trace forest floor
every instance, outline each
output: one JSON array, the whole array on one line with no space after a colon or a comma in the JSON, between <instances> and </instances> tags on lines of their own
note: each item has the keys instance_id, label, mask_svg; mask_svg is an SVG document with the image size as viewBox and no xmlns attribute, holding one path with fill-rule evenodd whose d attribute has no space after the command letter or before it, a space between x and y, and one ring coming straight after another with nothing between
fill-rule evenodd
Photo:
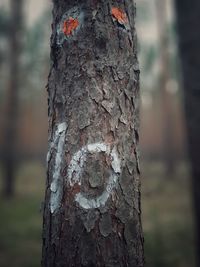
<instances>
[{"instance_id":1,"label":"forest floor","mask_svg":"<svg viewBox=\"0 0 200 267\"><path fill-rule=\"evenodd\" d=\"M191 192L191 180L189 174L189 169L187 164L179 163L177 168L173 176L167 177L164 173L164 166L160 163L155 163L147 164L144 163L142 167L143 172L142 179L142 218L145 243L145 247L146 267L194 267L194 227L193 212Z\"/></svg>"},{"instance_id":2,"label":"forest floor","mask_svg":"<svg viewBox=\"0 0 200 267\"><path fill-rule=\"evenodd\" d=\"M187 165L183 164L179 164L173 177L164 177L163 163L143 163L142 186L142 215L145 244L146 267L194 267L194 242L192 206L190 192L190 182ZM41 233L42 223L41 204L43 199L45 180L45 167L41 164L36 162L22 165L17 173L16 190L16 196L12 199L6 200L1 197L0 202L0 267L39 267L41 256ZM2 178L2 173L0 173L0 178Z\"/></svg>"}]
</instances>

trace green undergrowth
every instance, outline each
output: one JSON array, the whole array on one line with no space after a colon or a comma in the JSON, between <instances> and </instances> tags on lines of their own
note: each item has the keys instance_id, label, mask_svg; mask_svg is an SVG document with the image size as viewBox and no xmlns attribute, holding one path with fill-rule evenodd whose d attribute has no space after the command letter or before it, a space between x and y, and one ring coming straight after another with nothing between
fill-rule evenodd
<instances>
[{"instance_id":1,"label":"green undergrowth","mask_svg":"<svg viewBox=\"0 0 200 267\"><path fill-rule=\"evenodd\" d=\"M194 267L194 230L193 213L190 190L191 192L191 183L187 165L180 163L172 177L168 177L164 176L164 168L163 164L159 163L146 164L143 166L142 185L142 217L145 242L145 249L146 267Z\"/></svg>"},{"instance_id":2,"label":"green undergrowth","mask_svg":"<svg viewBox=\"0 0 200 267\"><path fill-rule=\"evenodd\" d=\"M143 211L142 216L145 241L145 247L146 267L194 267L194 263L193 220L190 196L190 182L187 169L184 164L180 165L173 178L163 178L163 166L159 163L145 163L143 167L142 182L142 207ZM35 162L21 165L17 174L16 189L16 194L13 199L7 200L1 197L0 202L0 267L39 267L41 258L41 247L42 215L40 211L43 197L45 178L45 167L39 163Z\"/></svg>"},{"instance_id":3,"label":"green undergrowth","mask_svg":"<svg viewBox=\"0 0 200 267\"><path fill-rule=\"evenodd\" d=\"M26 164L21 165L17 173L16 190L15 196L10 199L0 198L0 212L1 216L0 223L0 267L39 267L41 258L41 234L42 222L41 205L43 197L45 178L45 168L39 163Z\"/></svg>"}]
</instances>

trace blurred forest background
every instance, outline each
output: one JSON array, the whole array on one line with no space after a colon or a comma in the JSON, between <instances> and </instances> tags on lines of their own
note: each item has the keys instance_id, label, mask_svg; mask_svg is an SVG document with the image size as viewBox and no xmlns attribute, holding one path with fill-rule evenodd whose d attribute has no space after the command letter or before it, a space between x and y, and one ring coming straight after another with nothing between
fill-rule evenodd
<instances>
[{"instance_id":1,"label":"blurred forest background","mask_svg":"<svg viewBox=\"0 0 200 267\"><path fill-rule=\"evenodd\" d=\"M42 212L46 174L47 130L48 126L47 113L47 93L45 88L47 81L50 63L49 55L50 51L49 42L51 31L51 13L52 5L50 0L1 0L0 5L0 187L1 191L0 204L0 267L35 267L40 266L41 248ZM157 0L137 0L137 17L136 24L138 35L138 45L141 74L141 119L140 140L142 180L142 215L145 243L146 267L194 267L194 240L193 213L191 193L191 181L186 151L184 116L182 100L182 93L175 21L175 14L172 0L161 1Z\"/></svg>"}]
</instances>

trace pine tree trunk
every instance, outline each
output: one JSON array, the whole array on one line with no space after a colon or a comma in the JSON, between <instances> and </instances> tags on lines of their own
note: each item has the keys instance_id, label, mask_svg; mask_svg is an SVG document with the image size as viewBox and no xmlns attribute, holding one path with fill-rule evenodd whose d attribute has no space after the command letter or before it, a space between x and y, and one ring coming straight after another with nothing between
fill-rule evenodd
<instances>
[{"instance_id":1,"label":"pine tree trunk","mask_svg":"<svg viewBox=\"0 0 200 267\"><path fill-rule=\"evenodd\" d=\"M200 55L199 51L200 45L200 33L199 29L200 21L200 0L194 0L189 1L185 0L176 0L177 22L179 38L179 45L182 65L185 109L188 140L188 146L191 163L192 171L193 192L194 202L194 208L196 223L196 244L197 266L200 267L200 159L199 155L200 147Z\"/></svg>"},{"instance_id":2,"label":"pine tree trunk","mask_svg":"<svg viewBox=\"0 0 200 267\"><path fill-rule=\"evenodd\" d=\"M170 66L169 43L168 31L167 16L167 0L156 0L157 25L160 49L160 87L161 105L162 127L163 152L164 157L165 169L165 173L167 178L172 178L174 174L175 170L174 154L173 143L173 115L174 117L172 106L172 101L170 97L170 93L167 90L167 84L170 78Z\"/></svg>"},{"instance_id":3,"label":"pine tree trunk","mask_svg":"<svg viewBox=\"0 0 200 267\"><path fill-rule=\"evenodd\" d=\"M55 266L63 267L80 266L132 266L136 267L143 266L143 239L141 230L140 209L140 175L138 157L138 128L139 118L138 114L139 98L139 71L137 59L135 27L134 28L135 8L132 0L126 0L116 4L109 0L94 1L90 0L78 1L60 1L54 1L51 47L52 66L49 77L48 89L49 97L49 151L47 157L48 164L46 196L44 214L43 251L42 265L46 267Z\"/></svg>"},{"instance_id":4,"label":"pine tree trunk","mask_svg":"<svg viewBox=\"0 0 200 267\"><path fill-rule=\"evenodd\" d=\"M10 0L11 15L9 33L8 37L9 37L10 52L9 56L10 72L10 77L7 95L6 104L6 112L5 117L6 121L5 124L3 156L4 156L4 177L3 194L7 197L13 196L14 192L14 187L16 167L16 162L17 156L16 152L17 140L17 129L19 96L20 78L20 66L19 59L20 61L21 43L22 21L22 14L23 0Z\"/></svg>"}]
</instances>

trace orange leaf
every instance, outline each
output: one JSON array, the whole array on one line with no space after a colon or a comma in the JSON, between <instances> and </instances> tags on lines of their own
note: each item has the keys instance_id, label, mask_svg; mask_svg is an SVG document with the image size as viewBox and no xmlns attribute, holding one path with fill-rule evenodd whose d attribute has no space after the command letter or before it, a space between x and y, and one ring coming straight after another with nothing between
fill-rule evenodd
<instances>
[{"instance_id":1,"label":"orange leaf","mask_svg":"<svg viewBox=\"0 0 200 267\"><path fill-rule=\"evenodd\" d=\"M126 16L125 12L124 12L120 9L116 7L112 7L111 12L112 16L121 24L124 24L128 22L127 16Z\"/></svg>"},{"instance_id":2,"label":"orange leaf","mask_svg":"<svg viewBox=\"0 0 200 267\"><path fill-rule=\"evenodd\" d=\"M64 34L70 36L68 35L72 35L73 31L78 27L79 23L79 21L78 20L71 17L70 18L64 21L63 28L63 32Z\"/></svg>"}]
</instances>

